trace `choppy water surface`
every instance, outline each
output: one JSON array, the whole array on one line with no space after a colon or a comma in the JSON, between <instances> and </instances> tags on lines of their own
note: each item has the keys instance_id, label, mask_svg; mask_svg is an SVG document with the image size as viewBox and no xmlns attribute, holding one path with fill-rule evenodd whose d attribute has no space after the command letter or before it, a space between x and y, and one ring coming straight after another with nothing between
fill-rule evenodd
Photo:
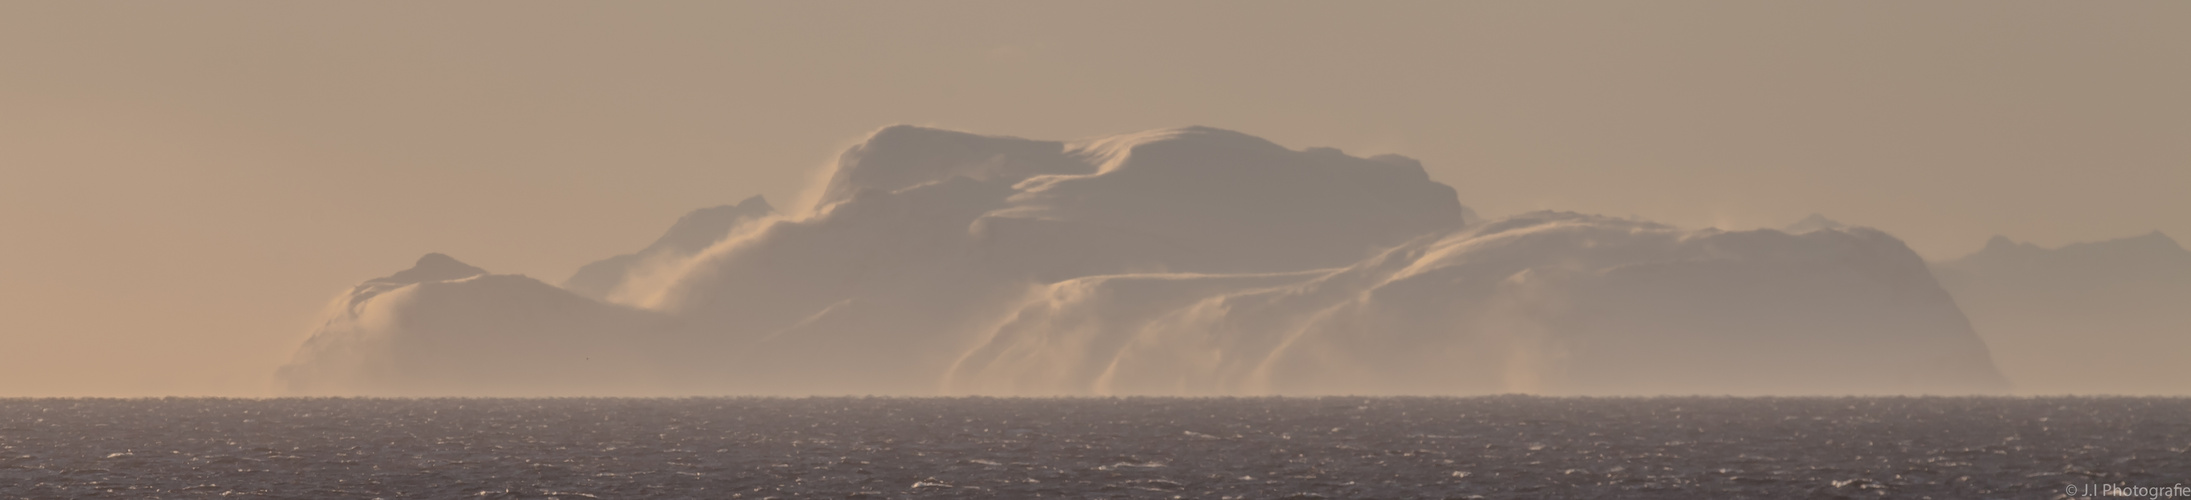
<instances>
[{"instance_id":1,"label":"choppy water surface","mask_svg":"<svg viewBox=\"0 0 2191 500\"><path fill-rule=\"evenodd\" d=\"M1659 497L2050 498L2077 484L2166 485L2191 481L2191 398L1692 398L1604 399L1501 396L1480 398L1018 399L273 399L0 399L0 498L265 496L295 498L455 497L578 498L688 497L727 498L1075 497L1080 498L1647 498Z\"/></svg>"}]
</instances>

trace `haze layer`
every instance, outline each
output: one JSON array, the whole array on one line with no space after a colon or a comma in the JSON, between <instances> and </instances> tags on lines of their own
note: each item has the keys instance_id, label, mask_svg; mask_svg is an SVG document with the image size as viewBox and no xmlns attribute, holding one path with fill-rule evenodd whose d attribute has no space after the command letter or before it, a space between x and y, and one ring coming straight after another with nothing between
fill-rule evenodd
<instances>
[{"instance_id":1,"label":"haze layer","mask_svg":"<svg viewBox=\"0 0 2191 500\"><path fill-rule=\"evenodd\" d=\"M1828 394L1989 393L2007 389L1983 344L1919 257L1893 236L1860 227L1807 232L1687 230L1641 221L1545 211L1475 223L1449 186L1431 180L1417 161L1393 155L1359 158L1328 148L1293 150L1241 133L1193 126L1061 143L900 126L883 129L843 154L811 209L783 217L759 200L697 212L648 249L588 266L561 288L522 276L490 274L439 255L338 297L325 322L279 376L289 391L306 394L463 395L866 394L1473 394L1511 392L1570 394Z\"/></svg>"}]
</instances>

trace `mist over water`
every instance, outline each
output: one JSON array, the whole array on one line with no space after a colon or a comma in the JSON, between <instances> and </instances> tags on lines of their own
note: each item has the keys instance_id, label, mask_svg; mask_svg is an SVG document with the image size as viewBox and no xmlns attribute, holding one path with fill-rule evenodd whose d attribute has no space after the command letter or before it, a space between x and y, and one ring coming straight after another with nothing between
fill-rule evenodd
<instances>
[{"instance_id":1,"label":"mist over water","mask_svg":"<svg viewBox=\"0 0 2191 500\"><path fill-rule=\"evenodd\" d=\"M295 498L1164 498L2050 498L2097 484L2167 486L2191 469L2191 400L2140 398L1496 398L1219 398L387 399L286 399L0 400L0 496L30 498L262 497Z\"/></svg>"}]
</instances>

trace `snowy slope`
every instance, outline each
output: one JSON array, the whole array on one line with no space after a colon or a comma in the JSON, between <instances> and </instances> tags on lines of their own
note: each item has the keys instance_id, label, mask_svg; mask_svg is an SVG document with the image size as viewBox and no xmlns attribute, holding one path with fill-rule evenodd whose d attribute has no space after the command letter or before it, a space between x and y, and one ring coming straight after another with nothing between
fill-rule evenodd
<instances>
[{"instance_id":1,"label":"snowy slope","mask_svg":"<svg viewBox=\"0 0 2191 500\"><path fill-rule=\"evenodd\" d=\"M1345 269L1282 275L1130 275L1094 277L1054 284L958 365L950 378L954 391L1016 394L1469 394L1511 392L1574 394L1747 394L1980 393L2004 390L1977 337L1913 252L1875 230L1823 230L1795 237L1776 231L1693 231L1618 219L1543 211L1409 243Z\"/></svg>"},{"instance_id":2,"label":"snowy slope","mask_svg":"<svg viewBox=\"0 0 2191 500\"><path fill-rule=\"evenodd\" d=\"M1192 126L1060 143L898 125L880 130L842 155L811 214L789 219L738 211L723 224L680 224L653 247L573 277L569 290L470 269L351 294L282 374L293 391L446 394L933 394L941 391L1024 394L1480 393L1517 391L1636 394L1675 392L1784 393L1988 392L2000 389L1984 348L1917 258L1892 237L1866 229L1834 229L1793 236L1773 231L1726 233L1545 212L1473 225L1452 188L1430 179L1417 161L1393 155L1359 158L1328 148L1290 149L1237 132Z\"/></svg>"},{"instance_id":3,"label":"snowy slope","mask_svg":"<svg viewBox=\"0 0 2191 500\"><path fill-rule=\"evenodd\" d=\"M276 377L287 393L318 395L486 395L539 396L620 393L655 385L650 351L662 320L654 313L598 302L524 276L490 274L441 254L427 254L411 269L361 284L331 305L325 321Z\"/></svg>"},{"instance_id":4,"label":"snowy slope","mask_svg":"<svg viewBox=\"0 0 2191 500\"><path fill-rule=\"evenodd\" d=\"M775 213L773 208L760 196L754 196L737 204L712 207L693 211L679 218L665 234L638 252L612 257L584 265L563 283L563 287L589 297L606 300L626 289L628 282L647 279L649 273L670 272L683 261L731 235L736 231Z\"/></svg>"}]
</instances>

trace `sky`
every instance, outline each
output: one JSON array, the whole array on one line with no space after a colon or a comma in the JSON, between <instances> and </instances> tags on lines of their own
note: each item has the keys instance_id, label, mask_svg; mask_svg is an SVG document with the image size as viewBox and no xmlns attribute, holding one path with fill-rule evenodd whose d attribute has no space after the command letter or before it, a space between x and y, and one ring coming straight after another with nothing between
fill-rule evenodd
<instances>
[{"instance_id":1,"label":"sky","mask_svg":"<svg viewBox=\"0 0 2191 500\"><path fill-rule=\"evenodd\" d=\"M330 300L357 282L403 269L425 252L442 252L490 270L559 282L584 263L643 247L684 212L760 195L788 207L840 151L882 126L906 123L1053 141L1194 124L1237 130L1285 145L1415 157L1473 209L1490 217L1546 209L1638 217L1689 227L1776 228L1814 213L1891 232L1931 260L1973 253L1995 233L2048 246L2154 232L2191 238L2191 94L2191 7L2184 2L1492 2L595 3L531 2L209 3L15 2L0 4L0 382L0 396L260 395Z\"/></svg>"}]
</instances>

